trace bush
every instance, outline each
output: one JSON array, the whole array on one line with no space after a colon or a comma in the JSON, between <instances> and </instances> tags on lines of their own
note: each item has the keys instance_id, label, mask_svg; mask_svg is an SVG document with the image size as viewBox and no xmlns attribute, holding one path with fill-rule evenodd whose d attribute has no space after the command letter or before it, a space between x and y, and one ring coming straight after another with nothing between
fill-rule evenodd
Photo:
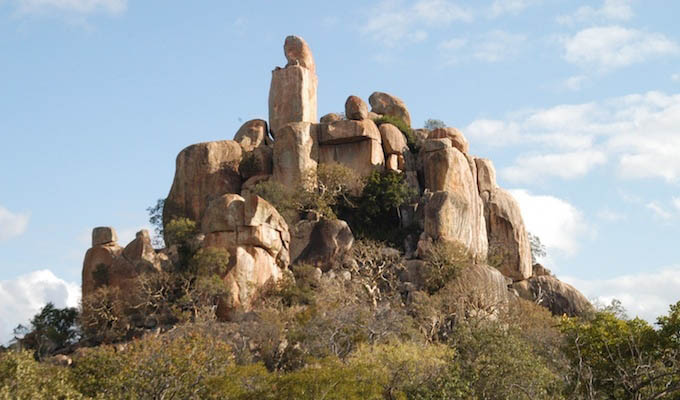
<instances>
[{"instance_id":1,"label":"bush","mask_svg":"<svg viewBox=\"0 0 680 400\"><path fill-rule=\"evenodd\" d=\"M61 350L74 343L79 339L80 333L76 325L78 317L78 312L76 308L65 308L61 309L57 308L49 301L30 321L30 327L24 327L20 325L14 330L15 334L19 333L23 335L18 341L22 348L34 351L34 357L38 360L42 360L44 357L52 355Z\"/></svg>"},{"instance_id":2,"label":"bush","mask_svg":"<svg viewBox=\"0 0 680 400\"><path fill-rule=\"evenodd\" d=\"M149 220L150 224L154 227L154 236L152 240L152 244L157 248L162 248L164 245L163 236L164 238L163 221L163 212L165 205L166 199L162 198L158 199L155 205L146 209L149 215Z\"/></svg>"},{"instance_id":3,"label":"bush","mask_svg":"<svg viewBox=\"0 0 680 400\"><path fill-rule=\"evenodd\" d=\"M412 130L410 126L401 119L397 117L389 115L385 115L374 120L375 124L379 126L384 123L390 123L396 127L405 135L409 149L414 154L418 152L419 148L417 144L415 135Z\"/></svg>"},{"instance_id":4,"label":"bush","mask_svg":"<svg viewBox=\"0 0 680 400\"><path fill-rule=\"evenodd\" d=\"M442 120L434 119L429 119L425 121L424 128L430 130L432 130L440 128L446 128L447 126Z\"/></svg>"},{"instance_id":5,"label":"bush","mask_svg":"<svg viewBox=\"0 0 680 400\"><path fill-rule=\"evenodd\" d=\"M67 369L35 361L32 354L23 350L22 352L10 352L0 353L0 399L26 399L37 400L60 399L69 400L82 399L83 397L70 383Z\"/></svg>"},{"instance_id":6,"label":"bush","mask_svg":"<svg viewBox=\"0 0 680 400\"><path fill-rule=\"evenodd\" d=\"M392 245L401 247L403 238L408 232L400 228L399 207L410 199L413 194L404 179L404 174L388 170L383 172L375 171L366 179L361 195L355 202L357 206L355 210L346 210L340 216L349 222L353 233L358 236L386 241Z\"/></svg>"},{"instance_id":7,"label":"bush","mask_svg":"<svg viewBox=\"0 0 680 400\"><path fill-rule=\"evenodd\" d=\"M165 241L168 246L173 245L186 246L191 239L198 233L197 225L196 222L188 218L181 217L171 220L164 229Z\"/></svg>"},{"instance_id":8,"label":"bush","mask_svg":"<svg viewBox=\"0 0 680 400\"><path fill-rule=\"evenodd\" d=\"M272 205L286 221L288 225L292 225L300 219L300 210L296 201L295 197L298 191L296 188L289 188L271 179L257 184L253 187L253 194L260 196Z\"/></svg>"},{"instance_id":9,"label":"bush","mask_svg":"<svg viewBox=\"0 0 680 400\"><path fill-rule=\"evenodd\" d=\"M461 271L468 266L472 264L473 260L466 248L459 243L443 241L438 241L432 244L424 256L426 262L425 267L422 272L422 276L425 290L430 294L434 294L446 285L450 281L458 277Z\"/></svg>"}]
</instances>

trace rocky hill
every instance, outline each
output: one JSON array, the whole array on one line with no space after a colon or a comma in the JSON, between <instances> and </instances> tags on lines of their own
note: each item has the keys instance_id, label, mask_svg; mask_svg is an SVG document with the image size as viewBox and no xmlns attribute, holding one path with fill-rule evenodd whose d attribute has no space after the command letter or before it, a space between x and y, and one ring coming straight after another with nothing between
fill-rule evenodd
<instances>
[{"instance_id":1,"label":"rocky hill","mask_svg":"<svg viewBox=\"0 0 680 400\"><path fill-rule=\"evenodd\" d=\"M555 314L581 315L592 307L582 294L538 264L532 265L530 242L518 205L509 193L498 186L492 161L474 156L463 133L454 128L412 129L410 114L403 100L393 95L375 91L366 102L354 95L346 98L344 114L317 115L317 73L312 52L302 37L288 36L283 46L287 64L272 71L268 122L260 119L245 122L231 140L192 144L177 155L175 176L162 212L167 247L154 250L149 232L142 230L133 241L122 248L112 227L96 227L92 235L92 246L85 255L82 276L83 300L102 287L116 288L125 294L137 284L140 277L177 270L182 261L183 245L169 235L173 221L191 221L195 229L184 243L195 252L201 249L223 249L229 261L218 275L225 291L216 309L220 320L232 320L235 315L249 311L270 286L283 278L292 265L313 265L316 275L352 280L360 275L354 242L370 229L391 230L392 243L377 250L395 256L402 266L395 279L400 295L407 300L426 288L425 264L441 242L461 246L472 261L458 276L461 284L478 293L496 308L512 306L514 298L523 298L545 306ZM353 218L361 209L344 207L347 222L337 218L344 213L326 213L299 207L291 214L263 192L262 187L281 187L300 192L328 193L320 178L330 167L359 183L389 173L406 187L408 194L393 211L397 224L367 227L371 220ZM381 290L366 284L366 291Z\"/></svg>"}]
</instances>

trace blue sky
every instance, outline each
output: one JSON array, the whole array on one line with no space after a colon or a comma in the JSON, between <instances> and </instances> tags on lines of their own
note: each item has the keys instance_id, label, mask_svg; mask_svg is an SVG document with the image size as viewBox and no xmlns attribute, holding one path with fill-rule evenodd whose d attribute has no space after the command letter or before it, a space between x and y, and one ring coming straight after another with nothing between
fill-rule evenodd
<instances>
[{"instance_id":1,"label":"blue sky","mask_svg":"<svg viewBox=\"0 0 680 400\"><path fill-rule=\"evenodd\" d=\"M348 94L367 98L375 90L396 94L408 104L415 127L434 117L462 130L470 141L472 154L494 160L502 187L510 189L520 203L528 228L548 245L547 267L590 297L605 302L618 297L631 312L651 320L680 298L680 255L676 244L680 233L680 77L680 3L654 0L491 0L479 1L427 0L251 2L145 0L0 0L0 225L0 343L17 323L24 321L49 299L61 306L77 302L82 262L92 226L114 225L124 245L138 229L148 227L146 208L167 195L172 181L176 153L191 143L232 138L242 121L267 117L267 97L272 68L285 64L282 47L286 34L304 36L314 52L319 78L319 113L341 111Z\"/></svg>"}]
</instances>

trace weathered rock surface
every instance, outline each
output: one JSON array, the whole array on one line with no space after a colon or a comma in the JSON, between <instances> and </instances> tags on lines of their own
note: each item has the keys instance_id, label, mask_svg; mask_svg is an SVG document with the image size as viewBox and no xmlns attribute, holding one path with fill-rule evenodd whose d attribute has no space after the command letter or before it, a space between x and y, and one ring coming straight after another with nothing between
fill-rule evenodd
<instances>
[{"instance_id":1,"label":"weathered rock surface","mask_svg":"<svg viewBox=\"0 0 680 400\"><path fill-rule=\"evenodd\" d=\"M284 44L284 53L287 60L287 66L292 66L299 65L315 73L316 72L314 59L310 48L304 39L298 36L291 35L291 36L286 37Z\"/></svg>"},{"instance_id":2,"label":"weathered rock surface","mask_svg":"<svg viewBox=\"0 0 680 400\"><path fill-rule=\"evenodd\" d=\"M161 259L157 254L152 245L150 235L148 230L144 229L136 233L136 238L125 247L122 254L125 259L135 266L136 273L153 272L159 272L161 269Z\"/></svg>"},{"instance_id":3,"label":"weathered rock surface","mask_svg":"<svg viewBox=\"0 0 680 400\"><path fill-rule=\"evenodd\" d=\"M123 249L115 242L110 242L106 244L95 245L87 251L83 262L82 279L82 295L84 299L98 288L104 286L120 286L121 280L127 278L131 268L120 271L113 270L114 262L121 256Z\"/></svg>"},{"instance_id":4,"label":"weathered rock surface","mask_svg":"<svg viewBox=\"0 0 680 400\"><path fill-rule=\"evenodd\" d=\"M368 118L368 107L366 103L360 98L356 96L349 96L345 104L345 114L348 119L353 120L363 120Z\"/></svg>"},{"instance_id":5,"label":"weathered rock surface","mask_svg":"<svg viewBox=\"0 0 680 400\"><path fill-rule=\"evenodd\" d=\"M245 152L249 152L266 142L268 129L266 121L260 119L256 119L247 122L242 125L234 136L234 141L240 144L242 148Z\"/></svg>"},{"instance_id":6,"label":"weathered rock surface","mask_svg":"<svg viewBox=\"0 0 680 400\"><path fill-rule=\"evenodd\" d=\"M323 271L327 271L332 267L334 263L341 262L343 257L348 254L354 242L354 237L349 227L345 221L339 220L323 220L319 221L301 221L296 227L296 231L292 239L291 250L294 246L296 250L291 252L291 258L296 262L302 262L320 267Z\"/></svg>"},{"instance_id":7,"label":"weathered rock surface","mask_svg":"<svg viewBox=\"0 0 680 400\"><path fill-rule=\"evenodd\" d=\"M272 136L277 139L279 130L289 122L317 122L317 91L318 81L315 70L315 66L311 51L304 40L296 36L288 36L285 41L284 50L288 62L286 68L278 68L273 71L269 95L269 123Z\"/></svg>"},{"instance_id":8,"label":"weathered rock surface","mask_svg":"<svg viewBox=\"0 0 680 400\"><path fill-rule=\"evenodd\" d=\"M422 160L425 188L432 192L426 200L424 212L424 227L425 233L435 240L440 239L459 242L467 247L475 258L482 260L486 259L488 247L488 243L484 213L484 207L477 188L475 173L464 154L450 145L450 139L431 139L426 141L421 155Z\"/></svg>"},{"instance_id":9,"label":"weathered rock surface","mask_svg":"<svg viewBox=\"0 0 680 400\"><path fill-rule=\"evenodd\" d=\"M493 315L507 305L509 300L508 283L506 279L497 269L481 264L479 265L472 265L462 270L457 282L460 282L461 290L465 295L467 304L473 309L467 312L476 311L484 315Z\"/></svg>"},{"instance_id":10,"label":"weathered rock surface","mask_svg":"<svg viewBox=\"0 0 680 400\"><path fill-rule=\"evenodd\" d=\"M354 170L361 177L367 176L376 170L380 171L384 168L385 158L380 141L370 139L353 142L340 144L324 145L319 146L319 163L325 164L338 163L346 166Z\"/></svg>"},{"instance_id":11,"label":"weathered rock surface","mask_svg":"<svg viewBox=\"0 0 680 400\"><path fill-rule=\"evenodd\" d=\"M299 122L297 123L291 123L285 126L280 130L274 143L273 158L273 179L287 187L293 188L300 184L306 176L315 176L317 164L319 157L319 148L317 142L319 125L306 122Z\"/></svg>"},{"instance_id":12,"label":"weathered rock surface","mask_svg":"<svg viewBox=\"0 0 680 400\"><path fill-rule=\"evenodd\" d=\"M344 119L343 116L337 113L329 113L327 114L326 114L320 118L320 123L325 124L327 124L332 122L339 121Z\"/></svg>"},{"instance_id":13,"label":"weathered rock surface","mask_svg":"<svg viewBox=\"0 0 680 400\"><path fill-rule=\"evenodd\" d=\"M493 191L498 188L495 169L491 161L487 159L474 158L477 169L477 179L480 196L487 201Z\"/></svg>"},{"instance_id":14,"label":"weathered rock surface","mask_svg":"<svg viewBox=\"0 0 680 400\"><path fill-rule=\"evenodd\" d=\"M369 102L372 108L372 112L379 114L392 116L402 119L409 127L411 124L410 115L404 102L396 96L381 92L374 92L369 98Z\"/></svg>"},{"instance_id":15,"label":"weathered rock surface","mask_svg":"<svg viewBox=\"0 0 680 400\"><path fill-rule=\"evenodd\" d=\"M263 144L250 151L243 154L243 158L239 166L239 172L244 182L245 180L257 175L269 175L272 173L273 163L273 147L268 145Z\"/></svg>"},{"instance_id":16,"label":"weathered rock surface","mask_svg":"<svg viewBox=\"0 0 680 400\"><path fill-rule=\"evenodd\" d=\"M381 142L381 134L377 126L373 121L365 119L366 120L343 120L334 122L327 124L319 124L319 143L322 145L338 144L349 143L369 139L375 140Z\"/></svg>"},{"instance_id":17,"label":"weathered rock surface","mask_svg":"<svg viewBox=\"0 0 680 400\"><path fill-rule=\"evenodd\" d=\"M519 206L512 196L506 191L498 187L495 180L495 169L490 161L482 159L475 159L478 173L477 181L480 195L483 199L489 250L489 257L493 259L502 273L516 281L529 278L532 274L531 248Z\"/></svg>"},{"instance_id":18,"label":"weathered rock surface","mask_svg":"<svg viewBox=\"0 0 680 400\"><path fill-rule=\"evenodd\" d=\"M538 263L532 265L532 276L552 276L552 274L551 270Z\"/></svg>"},{"instance_id":19,"label":"weathered rock surface","mask_svg":"<svg viewBox=\"0 0 680 400\"><path fill-rule=\"evenodd\" d=\"M177 157L175 175L170 192L166 200L163 212L163 220L164 226L173 219L179 217L185 217L197 222L201 220L203 212L210 200L225 193L239 193L241 188L241 178L238 171L238 166L242 156L241 146L235 141L227 140L194 144L181 151Z\"/></svg>"},{"instance_id":20,"label":"weathered rock surface","mask_svg":"<svg viewBox=\"0 0 680 400\"><path fill-rule=\"evenodd\" d=\"M401 154L408 149L406 139L400 130L395 126L389 123L385 123L380 125L379 129L382 140L383 149L386 155Z\"/></svg>"},{"instance_id":21,"label":"weathered rock surface","mask_svg":"<svg viewBox=\"0 0 680 400\"><path fill-rule=\"evenodd\" d=\"M447 127L445 128L438 128L431 131L428 136L429 139L437 139L448 138L451 140L453 147L464 153L469 153L469 143L462 133L458 129L451 127Z\"/></svg>"},{"instance_id":22,"label":"weathered rock surface","mask_svg":"<svg viewBox=\"0 0 680 400\"><path fill-rule=\"evenodd\" d=\"M226 194L211 201L204 215L201 225L201 231L205 234L204 247L225 248L231 255L228 269L223 279L229 290L229 297L223 301L218 309L218 316L225 318L236 309L248 310L254 297L259 289L268 282L278 280L283 270L290 262L289 249L290 235L286 223L273 206L258 196L251 195L246 198L233 194Z\"/></svg>"},{"instance_id":23,"label":"weathered rock surface","mask_svg":"<svg viewBox=\"0 0 680 400\"><path fill-rule=\"evenodd\" d=\"M109 227L97 227L93 229L92 236L92 246L96 246L113 242L117 242L118 238L116 232L113 228Z\"/></svg>"},{"instance_id":24,"label":"weathered rock surface","mask_svg":"<svg viewBox=\"0 0 680 400\"><path fill-rule=\"evenodd\" d=\"M518 293L524 299L535 302L547 308L555 315L581 316L592 310L592 306L585 296L572 286L563 282L552 276L545 275L530 278L526 280L515 282L512 286Z\"/></svg>"},{"instance_id":25,"label":"weathered rock surface","mask_svg":"<svg viewBox=\"0 0 680 400\"><path fill-rule=\"evenodd\" d=\"M82 296L86 297L102 286L115 287L125 293L133 288L136 280L140 274L160 272L162 262L167 262L167 257L157 253L152 246L149 232L145 230L137 231L136 238L123 249L115 240L96 245L101 239L102 228L94 228L93 233L93 239L97 236L97 240L93 240L93 245L86 253L83 263L82 278ZM108 237L116 236L114 228L106 228Z\"/></svg>"}]
</instances>

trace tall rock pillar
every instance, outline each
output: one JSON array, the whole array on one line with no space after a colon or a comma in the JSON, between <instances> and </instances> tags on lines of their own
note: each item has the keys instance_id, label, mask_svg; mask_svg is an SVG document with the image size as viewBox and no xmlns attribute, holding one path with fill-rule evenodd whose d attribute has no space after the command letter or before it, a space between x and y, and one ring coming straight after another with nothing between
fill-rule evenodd
<instances>
[{"instance_id":1,"label":"tall rock pillar","mask_svg":"<svg viewBox=\"0 0 680 400\"><path fill-rule=\"evenodd\" d=\"M283 68L277 67L272 73L272 78L269 95L269 125L272 136L276 138L278 130L288 123L293 122L317 122L317 91L318 81L311 51L305 40L297 36L288 36L285 41L284 52L287 59L287 65Z\"/></svg>"}]
</instances>

